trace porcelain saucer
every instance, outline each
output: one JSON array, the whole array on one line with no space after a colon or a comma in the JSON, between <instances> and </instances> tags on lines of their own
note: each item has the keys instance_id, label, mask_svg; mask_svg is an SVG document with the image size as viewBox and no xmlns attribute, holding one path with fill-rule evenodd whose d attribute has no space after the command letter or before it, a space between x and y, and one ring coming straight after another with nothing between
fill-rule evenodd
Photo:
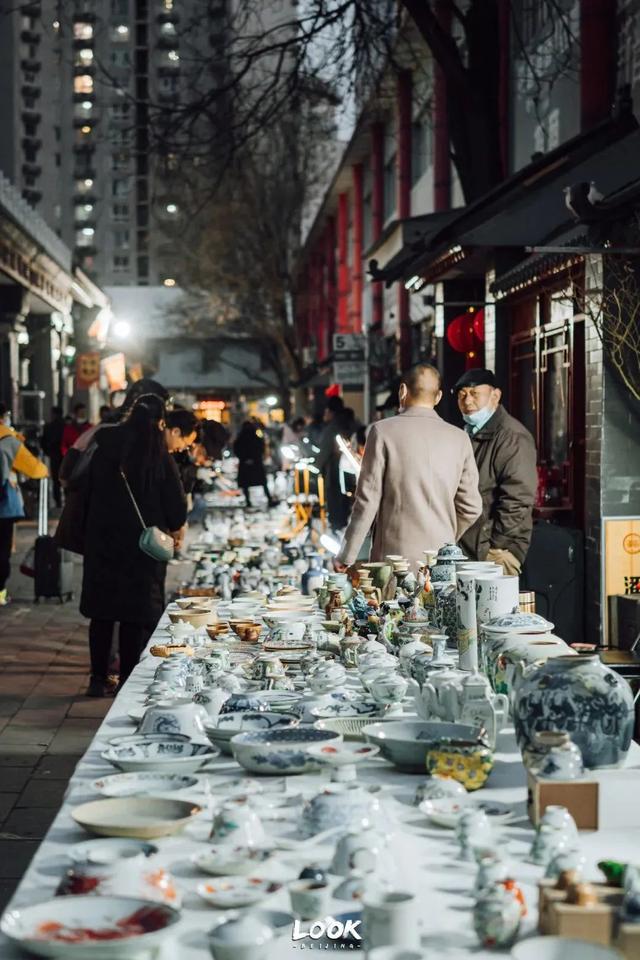
<instances>
[{"instance_id":1,"label":"porcelain saucer","mask_svg":"<svg viewBox=\"0 0 640 960\"><path fill-rule=\"evenodd\" d=\"M281 889L281 884L268 879L252 876L224 876L214 880L200 883L197 888L197 892L207 903L219 908L237 908L250 906L258 903Z\"/></svg>"}]
</instances>

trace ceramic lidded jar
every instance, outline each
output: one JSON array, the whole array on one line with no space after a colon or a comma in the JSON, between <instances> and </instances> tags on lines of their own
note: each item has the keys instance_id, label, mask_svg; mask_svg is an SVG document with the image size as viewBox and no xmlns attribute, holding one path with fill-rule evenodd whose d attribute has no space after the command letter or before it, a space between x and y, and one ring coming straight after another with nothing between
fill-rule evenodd
<instances>
[{"instance_id":1,"label":"ceramic lidded jar","mask_svg":"<svg viewBox=\"0 0 640 960\"><path fill-rule=\"evenodd\" d=\"M585 767L592 768L618 766L624 761L630 745L635 721L633 693L628 682L602 663L597 655L557 657L531 668L520 682L514 702L514 718L516 735L521 750L533 746L535 734L541 731L566 731L581 750Z\"/></svg>"},{"instance_id":2,"label":"ceramic lidded jar","mask_svg":"<svg viewBox=\"0 0 640 960\"><path fill-rule=\"evenodd\" d=\"M493 883L478 897L473 913L474 928L482 945L489 948L501 948L510 946L516 939L525 910L523 897L519 889L511 880Z\"/></svg>"},{"instance_id":3,"label":"ceramic lidded jar","mask_svg":"<svg viewBox=\"0 0 640 960\"><path fill-rule=\"evenodd\" d=\"M453 543L449 543L442 546L436 555L435 562L430 568L431 581L434 583L439 582L448 582L455 583L456 569L456 563L467 560L466 556L463 552L460 547Z\"/></svg>"}]
</instances>

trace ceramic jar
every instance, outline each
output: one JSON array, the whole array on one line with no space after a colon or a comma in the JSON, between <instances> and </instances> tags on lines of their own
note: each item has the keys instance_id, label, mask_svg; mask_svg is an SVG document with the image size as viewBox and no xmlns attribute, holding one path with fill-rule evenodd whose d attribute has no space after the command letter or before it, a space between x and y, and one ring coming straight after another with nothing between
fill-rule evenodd
<instances>
[{"instance_id":1,"label":"ceramic jar","mask_svg":"<svg viewBox=\"0 0 640 960\"><path fill-rule=\"evenodd\" d=\"M629 683L601 662L597 655L586 656L558 657L538 666L532 667L520 683L514 705L514 718L516 734L521 750L533 745L536 732L553 730L567 732L580 749L586 767L595 768L620 765L624 761L630 745L635 722L634 699Z\"/></svg>"},{"instance_id":2,"label":"ceramic jar","mask_svg":"<svg viewBox=\"0 0 640 960\"><path fill-rule=\"evenodd\" d=\"M396 673L385 673L384 675L375 677L369 686L370 691L373 698L380 706L388 710L390 714L396 712L401 712L401 705L407 692L408 686L408 680Z\"/></svg>"},{"instance_id":3,"label":"ceramic jar","mask_svg":"<svg viewBox=\"0 0 640 960\"><path fill-rule=\"evenodd\" d=\"M475 857L474 851L477 849L490 848L494 846L495 842L493 827L486 813L481 808L471 807L461 811L455 829L455 835L460 847L460 856L461 860L473 861Z\"/></svg>"},{"instance_id":4,"label":"ceramic jar","mask_svg":"<svg viewBox=\"0 0 640 960\"><path fill-rule=\"evenodd\" d=\"M302 829L307 837L338 826L347 831L355 831L370 828L380 809L380 802L358 784L335 784L323 790L308 801L302 811L301 822Z\"/></svg>"},{"instance_id":5,"label":"ceramic jar","mask_svg":"<svg viewBox=\"0 0 640 960\"><path fill-rule=\"evenodd\" d=\"M507 880L490 885L477 900L473 912L474 929L482 945L488 948L504 948L513 944L517 937L523 915L526 911L521 891L513 881Z\"/></svg>"},{"instance_id":6,"label":"ceramic jar","mask_svg":"<svg viewBox=\"0 0 640 960\"><path fill-rule=\"evenodd\" d=\"M312 554L309 558L309 564L307 569L301 578L301 583L302 593L307 596L313 596L315 590L319 589L323 586L326 576L326 572L323 567L320 556L316 554Z\"/></svg>"},{"instance_id":7,"label":"ceramic jar","mask_svg":"<svg viewBox=\"0 0 640 960\"><path fill-rule=\"evenodd\" d=\"M456 575L456 562L468 560L462 549L455 544L449 543L441 547L436 556L434 564L430 566L431 583L455 583Z\"/></svg>"}]
</instances>

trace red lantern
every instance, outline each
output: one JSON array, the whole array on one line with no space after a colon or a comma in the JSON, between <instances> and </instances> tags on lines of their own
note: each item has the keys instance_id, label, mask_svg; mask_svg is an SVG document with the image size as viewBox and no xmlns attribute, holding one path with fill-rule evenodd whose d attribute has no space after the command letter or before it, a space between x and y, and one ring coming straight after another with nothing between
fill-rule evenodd
<instances>
[{"instance_id":1,"label":"red lantern","mask_svg":"<svg viewBox=\"0 0 640 960\"><path fill-rule=\"evenodd\" d=\"M474 335L473 324L475 313L467 312L453 319L447 328L446 334L449 345L457 352L466 354L474 349L476 342Z\"/></svg>"},{"instance_id":2,"label":"red lantern","mask_svg":"<svg viewBox=\"0 0 640 960\"><path fill-rule=\"evenodd\" d=\"M473 320L473 331L476 338L482 343L485 341L485 328L484 324L485 316L484 309L479 309L476 313Z\"/></svg>"}]
</instances>

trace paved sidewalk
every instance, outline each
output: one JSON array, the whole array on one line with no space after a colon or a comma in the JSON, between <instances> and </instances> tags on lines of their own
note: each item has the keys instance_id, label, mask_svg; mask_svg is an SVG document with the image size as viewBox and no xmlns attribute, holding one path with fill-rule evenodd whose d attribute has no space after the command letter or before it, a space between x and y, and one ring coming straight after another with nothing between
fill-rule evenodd
<instances>
[{"instance_id":1,"label":"paved sidewalk","mask_svg":"<svg viewBox=\"0 0 640 960\"><path fill-rule=\"evenodd\" d=\"M78 556L74 565L74 601L62 605L56 599L33 604L33 581L19 573L19 563L36 536L35 525L25 523L19 526L9 589L13 602L0 610L0 911L6 905L25 869L58 810L69 778L112 702L111 698L89 699L84 696L88 680L89 663L86 621L78 611L82 564ZM186 568L182 564L169 567L168 586L184 578Z\"/></svg>"}]
</instances>

